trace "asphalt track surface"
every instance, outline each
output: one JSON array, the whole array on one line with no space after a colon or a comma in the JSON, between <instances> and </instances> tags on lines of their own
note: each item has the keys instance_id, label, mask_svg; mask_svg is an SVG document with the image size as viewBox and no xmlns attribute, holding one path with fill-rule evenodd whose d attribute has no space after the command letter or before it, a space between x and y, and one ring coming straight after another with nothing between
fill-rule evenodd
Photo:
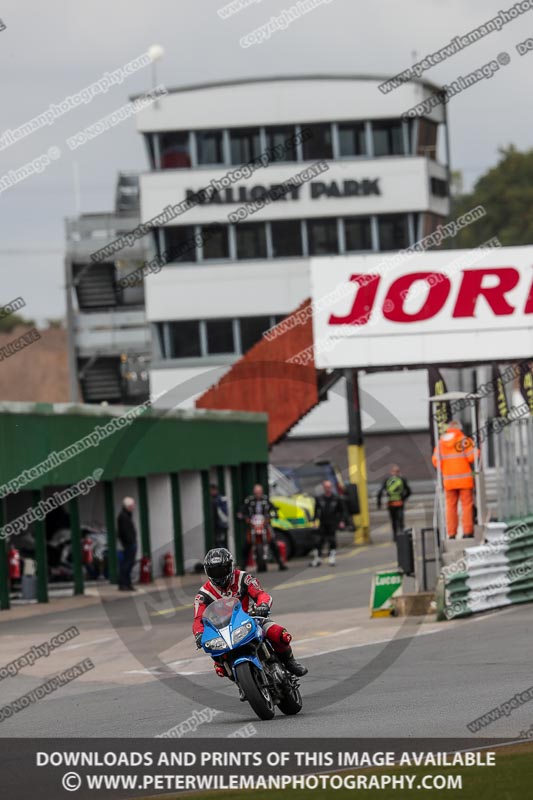
<instances>
[{"instance_id":1,"label":"asphalt track surface","mask_svg":"<svg viewBox=\"0 0 533 800\"><path fill-rule=\"evenodd\" d=\"M293 632L295 653L310 670L302 682L303 712L294 718L277 713L274 721L260 722L247 704L238 702L236 689L227 680L216 677L209 658L195 650L190 628L196 581L189 579L183 589L118 596L85 607L14 620L0 620L0 668L43 641L75 624L81 635L15 676L0 680L0 707L18 698L61 671L90 656L95 669L0 723L0 737L156 736L187 720L194 712L209 707L222 712L186 736L226 737L252 722L260 737L470 737L467 723L532 686L533 614L530 604L450 623L435 623L433 618L369 620L368 603L372 571L395 563L395 550L382 534L372 546L344 551L335 569L326 565L312 570L302 560L282 574L272 570L261 582L274 596L274 618ZM525 704L481 731L480 735L515 738L533 723L530 704Z\"/></svg>"}]
</instances>

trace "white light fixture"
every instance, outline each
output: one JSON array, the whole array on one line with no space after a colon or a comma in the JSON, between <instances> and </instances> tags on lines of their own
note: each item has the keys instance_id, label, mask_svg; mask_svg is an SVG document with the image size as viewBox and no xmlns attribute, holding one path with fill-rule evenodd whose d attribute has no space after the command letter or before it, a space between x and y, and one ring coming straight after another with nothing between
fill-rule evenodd
<instances>
[{"instance_id":1,"label":"white light fixture","mask_svg":"<svg viewBox=\"0 0 533 800\"><path fill-rule=\"evenodd\" d=\"M148 50L148 54L153 63L158 60L164 55L164 48L160 45L155 44L150 46Z\"/></svg>"}]
</instances>

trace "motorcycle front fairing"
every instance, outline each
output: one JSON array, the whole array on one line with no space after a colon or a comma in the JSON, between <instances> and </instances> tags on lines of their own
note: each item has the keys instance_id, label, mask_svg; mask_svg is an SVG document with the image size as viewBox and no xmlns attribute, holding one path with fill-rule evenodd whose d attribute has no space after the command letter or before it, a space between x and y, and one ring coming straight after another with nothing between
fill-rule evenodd
<instances>
[{"instance_id":1,"label":"motorcycle front fairing","mask_svg":"<svg viewBox=\"0 0 533 800\"><path fill-rule=\"evenodd\" d=\"M235 678L236 676L236 666L245 661L253 662L258 669L263 670L263 666L257 655L257 651L265 636L262 626L244 611L241 604L237 598L223 598L216 601L209 606L203 616L204 630L201 642L203 649L214 659L225 657L232 669Z\"/></svg>"}]
</instances>

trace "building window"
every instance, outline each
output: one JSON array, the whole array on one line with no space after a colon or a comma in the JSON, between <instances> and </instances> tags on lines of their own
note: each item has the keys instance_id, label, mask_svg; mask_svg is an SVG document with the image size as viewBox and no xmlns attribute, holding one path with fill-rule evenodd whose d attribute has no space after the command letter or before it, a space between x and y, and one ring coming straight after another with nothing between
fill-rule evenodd
<instances>
[{"instance_id":1,"label":"building window","mask_svg":"<svg viewBox=\"0 0 533 800\"><path fill-rule=\"evenodd\" d=\"M259 128L244 128L242 129L233 129L229 131L230 139L231 165L235 165L246 164L258 157L261 153L260 133Z\"/></svg>"},{"instance_id":2,"label":"building window","mask_svg":"<svg viewBox=\"0 0 533 800\"><path fill-rule=\"evenodd\" d=\"M202 228L203 242L203 260L219 260L229 258L229 247L228 226L215 225L217 226L206 226Z\"/></svg>"},{"instance_id":3,"label":"building window","mask_svg":"<svg viewBox=\"0 0 533 800\"><path fill-rule=\"evenodd\" d=\"M198 131L196 135L197 163L200 165L224 164L222 138L222 131Z\"/></svg>"},{"instance_id":4,"label":"building window","mask_svg":"<svg viewBox=\"0 0 533 800\"><path fill-rule=\"evenodd\" d=\"M442 179L432 176L430 180L431 194L438 197L447 197L449 193L448 190L448 184L446 180Z\"/></svg>"},{"instance_id":5,"label":"building window","mask_svg":"<svg viewBox=\"0 0 533 800\"><path fill-rule=\"evenodd\" d=\"M343 123L338 125L339 149L339 153L341 157L354 156L361 156L366 154L366 147L365 128L364 123Z\"/></svg>"},{"instance_id":6,"label":"building window","mask_svg":"<svg viewBox=\"0 0 533 800\"><path fill-rule=\"evenodd\" d=\"M297 153L295 141L291 141L295 135L295 126L284 126L282 127L270 127L266 128L267 144L268 151L272 151L277 147L280 152L274 152L270 154L272 162L297 162Z\"/></svg>"},{"instance_id":7,"label":"building window","mask_svg":"<svg viewBox=\"0 0 533 800\"><path fill-rule=\"evenodd\" d=\"M303 160L333 159L332 142L332 133L330 124L314 124L301 126L305 131L309 131L307 139L303 143Z\"/></svg>"},{"instance_id":8,"label":"building window","mask_svg":"<svg viewBox=\"0 0 533 800\"><path fill-rule=\"evenodd\" d=\"M434 121L424 118L420 118L418 122L418 133L417 154L435 160L437 156L437 139L438 125Z\"/></svg>"},{"instance_id":9,"label":"building window","mask_svg":"<svg viewBox=\"0 0 533 800\"><path fill-rule=\"evenodd\" d=\"M350 252L368 250L372 250L371 223L370 218L366 217L354 217L344 219L345 231L345 241L346 251Z\"/></svg>"},{"instance_id":10,"label":"building window","mask_svg":"<svg viewBox=\"0 0 533 800\"><path fill-rule=\"evenodd\" d=\"M160 167L156 162L156 138L159 134L149 133L145 133L144 138L148 151L148 155L151 168L156 169Z\"/></svg>"},{"instance_id":11,"label":"building window","mask_svg":"<svg viewBox=\"0 0 533 800\"><path fill-rule=\"evenodd\" d=\"M415 155L415 136L416 126L418 122L418 119L414 119L410 118L410 119L404 121L404 125L406 129L407 133L407 155Z\"/></svg>"},{"instance_id":12,"label":"building window","mask_svg":"<svg viewBox=\"0 0 533 800\"><path fill-rule=\"evenodd\" d=\"M155 323L155 330L157 335L156 344L156 354L165 359L169 357L169 353L166 352L166 347L164 331L166 323Z\"/></svg>"},{"instance_id":13,"label":"building window","mask_svg":"<svg viewBox=\"0 0 533 800\"><path fill-rule=\"evenodd\" d=\"M276 258L302 256L303 254L301 231L301 224L299 220L285 220L271 222L273 256Z\"/></svg>"},{"instance_id":14,"label":"building window","mask_svg":"<svg viewBox=\"0 0 533 800\"><path fill-rule=\"evenodd\" d=\"M241 318L240 321L241 348L243 353L247 352L254 344L261 340L263 333L271 327L271 320L270 316L264 316L262 317L251 317Z\"/></svg>"},{"instance_id":15,"label":"building window","mask_svg":"<svg viewBox=\"0 0 533 800\"><path fill-rule=\"evenodd\" d=\"M309 255L331 255L338 254L339 250L338 241L337 221L335 217L332 219L316 219L307 221L309 248Z\"/></svg>"},{"instance_id":16,"label":"building window","mask_svg":"<svg viewBox=\"0 0 533 800\"><path fill-rule=\"evenodd\" d=\"M238 224L235 228L236 232L237 254L237 259L254 259L267 257L266 236L264 223L249 223L245 224Z\"/></svg>"},{"instance_id":17,"label":"building window","mask_svg":"<svg viewBox=\"0 0 533 800\"><path fill-rule=\"evenodd\" d=\"M205 322L206 332L207 355L231 354L236 352L233 325L233 319L212 319Z\"/></svg>"},{"instance_id":18,"label":"building window","mask_svg":"<svg viewBox=\"0 0 533 800\"><path fill-rule=\"evenodd\" d=\"M165 257L166 262L193 262L197 260L197 244L195 238L195 231L194 226L171 226L163 228Z\"/></svg>"},{"instance_id":19,"label":"building window","mask_svg":"<svg viewBox=\"0 0 533 800\"><path fill-rule=\"evenodd\" d=\"M160 161L162 169L190 168L191 164L188 132L169 132L160 134Z\"/></svg>"},{"instance_id":20,"label":"building window","mask_svg":"<svg viewBox=\"0 0 533 800\"><path fill-rule=\"evenodd\" d=\"M372 124L374 157L385 156L404 155L404 149L403 130L401 120L386 120L382 121L374 121Z\"/></svg>"},{"instance_id":21,"label":"building window","mask_svg":"<svg viewBox=\"0 0 533 800\"><path fill-rule=\"evenodd\" d=\"M379 217L378 221L379 235L379 247L380 251L396 250L404 248L409 246L409 235L408 216L399 214L401 215L386 215Z\"/></svg>"},{"instance_id":22,"label":"building window","mask_svg":"<svg viewBox=\"0 0 533 800\"><path fill-rule=\"evenodd\" d=\"M200 329L198 320L188 320L168 323L171 351L170 358L188 358L201 356Z\"/></svg>"}]
</instances>

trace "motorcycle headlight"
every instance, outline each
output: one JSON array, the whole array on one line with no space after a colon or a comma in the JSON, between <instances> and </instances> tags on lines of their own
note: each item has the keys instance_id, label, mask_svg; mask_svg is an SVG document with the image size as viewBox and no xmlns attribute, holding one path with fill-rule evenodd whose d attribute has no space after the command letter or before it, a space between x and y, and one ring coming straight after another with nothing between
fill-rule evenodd
<instances>
[{"instance_id":1,"label":"motorcycle headlight","mask_svg":"<svg viewBox=\"0 0 533 800\"><path fill-rule=\"evenodd\" d=\"M248 635L252 628L252 622L247 622L235 629L232 634L232 638L234 645L241 641Z\"/></svg>"},{"instance_id":2,"label":"motorcycle headlight","mask_svg":"<svg viewBox=\"0 0 533 800\"><path fill-rule=\"evenodd\" d=\"M211 639L204 643L204 646L208 649L222 649L227 647L227 643L225 641L222 637L216 637Z\"/></svg>"}]
</instances>

